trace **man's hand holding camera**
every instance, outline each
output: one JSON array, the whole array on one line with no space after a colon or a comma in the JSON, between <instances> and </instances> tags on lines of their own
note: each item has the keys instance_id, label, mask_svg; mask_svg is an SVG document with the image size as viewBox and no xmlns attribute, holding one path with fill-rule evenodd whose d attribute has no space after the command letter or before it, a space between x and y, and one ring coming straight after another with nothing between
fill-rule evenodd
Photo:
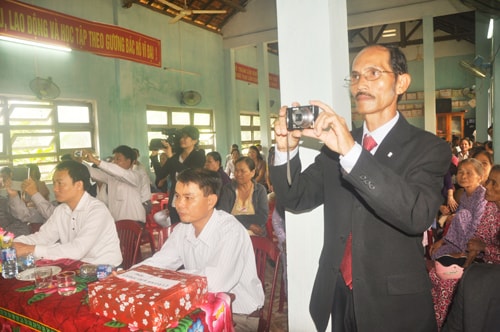
<instances>
[{"instance_id":1,"label":"man's hand holding camera","mask_svg":"<svg viewBox=\"0 0 500 332\"><path fill-rule=\"evenodd\" d=\"M82 149L84 150L81 150L81 154L80 161L83 160L87 162L95 164L97 166L99 166L101 162L98 158L95 157L92 151L86 149Z\"/></svg>"},{"instance_id":2,"label":"man's hand holding camera","mask_svg":"<svg viewBox=\"0 0 500 332\"><path fill-rule=\"evenodd\" d=\"M24 180L21 187L24 192L30 196L31 196L35 195L38 191L38 188L36 183L33 179L29 178L29 179Z\"/></svg>"},{"instance_id":3,"label":"man's hand holding camera","mask_svg":"<svg viewBox=\"0 0 500 332\"><path fill-rule=\"evenodd\" d=\"M290 130L287 128L294 128L298 127L286 122L293 121L294 117L289 116L290 108L284 106L280 109L279 118L275 123L275 130L277 146L278 150L284 152L288 148L292 150L296 148L302 135L320 140L330 149L344 156L354 146L355 142L346 123L344 118L335 113L331 107L319 101L311 101L310 105L318 107L322 110L313 121L309 121L310 127L299 129ZM299 103L292 103L293 108L299 107ZM295 119L299 119L302 123L302 117L297 116ZM287 145L287 134L288 136L288 147Z\"/></svg>"}]
</instances>

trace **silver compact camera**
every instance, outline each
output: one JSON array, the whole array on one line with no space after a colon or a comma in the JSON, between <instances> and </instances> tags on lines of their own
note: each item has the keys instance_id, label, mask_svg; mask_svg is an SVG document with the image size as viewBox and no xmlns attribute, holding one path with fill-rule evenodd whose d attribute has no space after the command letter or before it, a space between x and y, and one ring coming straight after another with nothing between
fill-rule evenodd
<instances>
[{"instance_id":1,"label":"silver compact camera","mask_svg":"<svg viewBox=\"0 0 500 332\"><path fill-rule=\"evenodd\" d=\"M82 158L83 154L83 150L77 150L75 151L74 152L74 157L78 158Z\"/></svg>"},{"instance_id":2,"label":"silver compact camera","mask_svg":"<svg viewBox=\"0 0 500 332\"><path fill-rule=\"evenodd\" d=\"M305 105L301 106L291 107L287 108L286 113L287 128L290 132L290 130L299 130L313 128L315 122L319 114L319 107L312 105Z\"/></svg>"}]
</instances>

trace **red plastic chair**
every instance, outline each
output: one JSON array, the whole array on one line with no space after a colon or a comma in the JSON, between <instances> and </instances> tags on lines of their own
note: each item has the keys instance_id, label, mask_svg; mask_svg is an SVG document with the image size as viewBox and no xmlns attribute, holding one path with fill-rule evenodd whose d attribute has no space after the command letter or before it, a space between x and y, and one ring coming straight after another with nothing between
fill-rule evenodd
<instances>
[{"instance_id":1,"label":"red plastic chair","mask_svg":"<svg viewBox=\"0 0 500 332\"><path fill-rule=\"evenodd\" d=\"M269 332L272 315L273 304L277 282L279 277L280 255L280 251L272 241L266 237L251 236L252 245L254 250L257 268L257 273L265 292L265 273L268 263L268 259L274 263L274 270L270 295L268 299L268 307L266 311L264 307L260 309L259 316L259 323L258 332Z\"/></svg>"},{"instance_id":2,"label":"red plastic chair","mask_svg":"<svg viewBox=\"0 0 500 332\"><path fill-rule=\"evenodd\" d=\"M122 254L123 260L122 264L122 268L126 270L138 262L141 238L143 232L143 228L137 221L129 220L120 220L115 223L119 239L120 239L120 247Z\"/></svg>"},{"instance_id":3,"label":"red plastic chair","mask_svg":"<svg viewBox=\"0 0 500 332\"><path fill-rule=\"evenodd\" d=\"M170 225L171 226L161 228L158 233L158 240L157 242L158 247L158 251L163 245L172 232L174 228L178 223L177 223Z\"/></svg>"},{"instance_id":4,"label":"red plastic chair","mask_svg":"<svg viewBox=\"0 0 500 332\"><path fill-rule=\"evenodd\" d=\"M168 193L160 192L156 192L158 193L152 193L151 200L153 202L157 201L158 202L159 202L165 198L169 197L168 196Z\"/></svg>"},{"instance_id":5,"label":"red plastic chair","mask_svg":"<svg viewBox=\"0 0 500 332\"><path fill-rule=\"evenodd\" d=\"M141 241L141 245L145 244L149 244L151 249L151 254L153 254L162 247L157 242L158 233L163 228L155 222L154 218L154 214L162 210L164 205L168 205L168 193L161 193L152 193L151 199L152 203L152 208L150 213L146 215L146 220L145 231L142 236Z\"/></svg>"}]
</instances>

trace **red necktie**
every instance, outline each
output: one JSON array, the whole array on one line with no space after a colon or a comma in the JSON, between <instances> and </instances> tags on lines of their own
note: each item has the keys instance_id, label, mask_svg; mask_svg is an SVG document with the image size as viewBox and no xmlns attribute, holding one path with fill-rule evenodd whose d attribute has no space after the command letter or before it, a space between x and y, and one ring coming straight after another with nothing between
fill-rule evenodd
<instances>
[{"instance_id":1,"label":"red necktie","mask_svg":"<svg viewBox=\"0 0 500 332\"><path fill-rule=\"evenodd\" d=\"M340 266L340 270L347 286L352 290L352 233L350 233L346 241L345 252ZM365 134L363 141L363 146L367 151L371 151L375 147L377 146L377 142L369 134Z\"/></svg>"},{"instance_id":2,"label":"red necktie","mask_svg":"<svg viewBox=\"0 0 500 332\"><path fill-rule=\"evenodd\" d=\"M370 151L377 146L377 142L375 141L371 135L367 134L364 135L363 144L363 148L364 148L369 151Z\"/></svg>"}]
</instances>

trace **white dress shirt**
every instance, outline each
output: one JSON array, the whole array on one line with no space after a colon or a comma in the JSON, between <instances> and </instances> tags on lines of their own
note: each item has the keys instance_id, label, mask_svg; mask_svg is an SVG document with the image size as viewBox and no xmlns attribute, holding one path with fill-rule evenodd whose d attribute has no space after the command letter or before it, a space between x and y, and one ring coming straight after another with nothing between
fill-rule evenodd
<instances>
[{"instance_id":1,"label":"white dress shirt","mask_svg":"<svg viewBox=\"0 0 500 332\"><path fill-rule=\"evenodd\" d=\"M63 203L56 207L50 218L43 224L38 232L30 235L17 237L14 241L36 246L34 253L36 258L45 259L55 259L68 258L94 264L110 264L116 266L121 265L122 259L119 240L114 220L104 203L92 197L86 191L73 211L67 204Z\"/></svg>"},{"instance_id":2,"label":"white dress shirt","mask_svg":"<svg viewBox=\"0 0 500 332\"><path fill-rule=\"evenodd\" d=\"M98 169L84 162L89 170L92 179L106 183L108 190L108 207L115 221L128 219L142 222L146 222L146 213L141 201L141 191L142 181L139 173L131 168L125 169L113 163L101 161Z\"/></svg>"},{"instance_id":3,"label":"white dress shirt","mask_svg":"<svg viewBox=\"0 0 500 332\"><path fill-rule=\"evenodd\" d=\"M23 222L34 223L44 223L52 214L56 206L52 203L48 201L37 191L30 199L34 204L36 206L28 207L26 204L18 195L14 196L9 196L9 207L12 215Z\"/></svg>"},{"instance_id":4,"label":"white dress shirt","mask_svg":"<svg viewBox=\"0 0 500 332\"><path fill-rule=\"evenodd\" d=\"M264 305L264 295L263 288L256 271L255 257L251 241L247 231L235 217L223 211L214 209L211 218L197 238L193 226L188 223L181 223L177 225L159 252L137 265L148 265L172 270L176 270L183 265L186 272L206 276L208 281L208 291L213 292L229 292L235 294L235 300L232 305L233 313L250 314Z\"/></svg>"},{"instance_id":5,"label":"white dress shirt","mask_svg":"<svg viewBox=\"0 0 500 332\"><path fill-rule=\"evenodd\" d=\"M141 198L141 202L146 202L151 199L151 181L147 172L145 168L142 164L138 163L139 164L134 164L133 169L135 171L138 173L141 181L140 188Z\"/></svg>"}]
</instances>

